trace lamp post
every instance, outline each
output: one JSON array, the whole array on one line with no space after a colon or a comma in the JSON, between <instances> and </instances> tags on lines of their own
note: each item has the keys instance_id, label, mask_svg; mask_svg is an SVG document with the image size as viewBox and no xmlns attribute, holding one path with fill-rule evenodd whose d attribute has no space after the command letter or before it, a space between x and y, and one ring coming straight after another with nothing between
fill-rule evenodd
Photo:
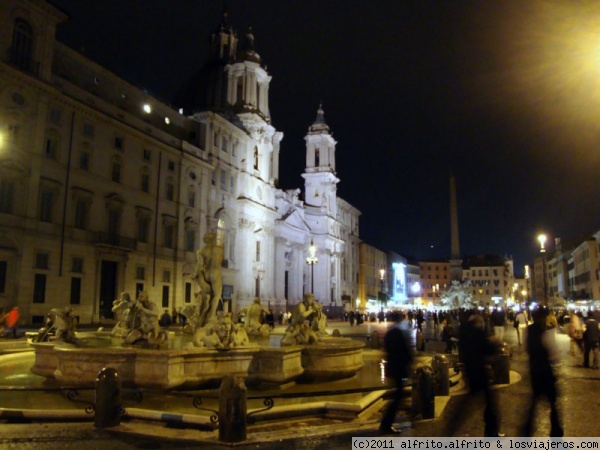
<instances>
[{"instance_id":1,"label":"lamp post","mask_svg":"<svg viewBox=\"0 0 600 450\"><path fill-rule=\"evenodd\" d=\"M309 257L306 258L306 261L309 266L311 266L311 292L314 296L314 265L318 262L318 258L316 256L316 247L314 244L313 240L311 238L311 243L309 247Z\"/></svg>"},{"instance_id":2,"label":"lamp post","mask_svg":"<svg viewBox=\"0 0 600 450\"><path fill-rule=\"evenodd\" d=\"M386 271L383 267L379 270L380 276L380 296L381 308L385 307L386 305L386 300L385 296L386 294L384 290L385 282L385 275Z\"/></svg>"},{"instance_id":3,"label":"lamp post","mask_svg":"<svg viewBox=\"0 0 600 450\"><path fill-rule=\"evenodd\" d=\"M543 290L544 302L547 306L548 302L547 293L546 270L546 252L545 245L547 238L545 234L539 234L537 238L540 244L540 252L542 255L542 264L543 286Z\"/></svg>"}]
</instances>

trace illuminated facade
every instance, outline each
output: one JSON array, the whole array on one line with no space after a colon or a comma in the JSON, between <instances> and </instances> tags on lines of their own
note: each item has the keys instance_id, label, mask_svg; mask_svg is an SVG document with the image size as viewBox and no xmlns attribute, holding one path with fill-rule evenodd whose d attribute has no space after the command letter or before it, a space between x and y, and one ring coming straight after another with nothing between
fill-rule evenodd
<instances>
[{"instance_id":1,"label":"illuminated facade","mask_svg":"<svg viewBox=\"0 0 600 450\"><path fill-rule=\"evenodd\" d=\"M44 0L7 0L0 7L0 306L19 305L24 321L42 322L49 308L70 305L82 322L99 322L111 316L112 302L121 291L134 295L144 289L158 305L170 310L194 302L191 275L204 233L215 230L224 247L223 278L223 307L236 313L259 295L265 305L279 312L299 302L311 286L310 271L305 261L309 244L314 238L319 262L314 266L316 298L326 306L342 307L342 297L356 297L358 289L359 210L336 196L335 144L320 107L306 137L305 201L300 198L300 189L284 191L278 188L280 149L283 133L272 127L269 106L269 85L271 78L254 47L254 36L249 32L238 37L224 19L212 36L210 61L183 89L174 109L54 39L56 29L68 16Z\"/></svg>"}]
</instances>

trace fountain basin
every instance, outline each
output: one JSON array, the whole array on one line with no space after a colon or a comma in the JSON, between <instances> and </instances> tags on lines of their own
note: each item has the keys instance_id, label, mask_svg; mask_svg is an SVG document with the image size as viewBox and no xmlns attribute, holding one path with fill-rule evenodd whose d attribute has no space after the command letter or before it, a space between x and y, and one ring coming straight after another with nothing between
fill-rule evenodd
<instances>
[{"instance_id":1,"label":"fountain basin","mask_svg":"<svg viewBox=\"0 0 600 450\"><path fill-rule=\"evenodd\" d=\"M36 355L34 364L31 368L32 373L49 378L53 378L68 385L81 386L93 386L99 371L105 367L111 367L117 370L124 386L135 386L144 388L167 389L182 387L199 387L217 383L227 375L247 377L250 364L259 347L251 346L224 351L200 348L155 350L134 348L81 348L62 343L31 343Z\"/></svg>"},{"instance_id":2,"label":"fountain basin","mask_svg":"<svg viewBox=\"0 0 600 450\"><path fill-rule=\"evenodd\" d=\"M304 370L301 378L306 381L329 381L347 378L353 376L364 366L363 355L362 353L365 343L347 338L325 337L316 345L306 345L302 353L302 366Z\"/></svg>"},{"instance_id":3,"label":"fountain basin","mask_svg":"<svg viewBox=\"0 0 600 450\"><path fill-rule=\"evenodd\" d=\"M264 384L282 386L298 380L310 381L332 381L354 376L364 365L362 351L364 343L347 338L323 337L317 344L288 346L257 345L221 350L193 347L189 344L176 348L149 349L116 345L109 336L98 334L81 335L77 345L60 342L30 343L35 353L35 361L31 369L32 373L57 380L68 386L94 386L97 375L105 366L117 369L123 385L154 389L197 388L217 385L226 375L234 375L246 378L248 383L255 385Z\"/></svg>"}]
</instances>

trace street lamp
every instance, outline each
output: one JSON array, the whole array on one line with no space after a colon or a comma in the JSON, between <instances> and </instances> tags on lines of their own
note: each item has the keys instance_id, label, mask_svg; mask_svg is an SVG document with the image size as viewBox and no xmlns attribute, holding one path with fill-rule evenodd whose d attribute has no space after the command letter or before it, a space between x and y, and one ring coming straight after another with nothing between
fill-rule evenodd
<instances>
[{"instance_id":1,"label":"street lamp","mask_svg":"<svg viewBox=\"0 0 600 450\"><path fill-rule=\"evenodd\" d=\"M387 305L385 304L386 302L384 287L385 277L386 270L382 267L379 271L380 275L380 307L382 308Z\"/></svg>"},{"instance_id":2,"label":"street lamp","mask_svg":"<svg viewBox=\"0 0 600 450\"><path fill-rule=\"evenodd\" d=\"M306 258L306 261L309 266L311 266L311 292L314 296L314 265L318 262L318 258L316 256L316 247L314 244L313 240L311 238L311 243L309 249L309 257Z\"/></svg>"},{"instance_id":3,"label":"street lamp","mask_svg":"<svg viewBox=\"0 0 600 450\"><path fill-rule=\"evenodd\" d=\"M540 244L540 252L542 255L542 264L543 286L543 295L544 299L543 300L546 305L548 304L547 294L546 271L546 254L545 243L547 239L546 234L539 234L537 238Z\"/></svg>"}]
</instances>

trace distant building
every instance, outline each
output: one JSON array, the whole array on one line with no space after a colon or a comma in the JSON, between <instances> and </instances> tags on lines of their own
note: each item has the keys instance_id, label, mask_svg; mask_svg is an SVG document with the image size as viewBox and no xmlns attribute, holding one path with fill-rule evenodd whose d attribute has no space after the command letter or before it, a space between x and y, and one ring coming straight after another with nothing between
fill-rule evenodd
<instances>
[{"instance_id":1,"label":"distant building","mask_svg":"<svg viewBox=\"0 0 600 450\"><path fill-rule=\"evenodd\" d=\"M441 307L440 303L441 295L451 281L450 268L450 261L419 261L420 283L420 290L421 305L427 307Z\"/></svg>"},{"instance_id":2,"label":"distant building","mask_svg":"<svg viewBox=\"0 0 600 450\"><path fill-rule=\"evenodd\" d=\"M474 303L480 306L500 306L505 307L510 301L513 296L514 276L513 261L510 259L492 255L481 255L472 257L465 258L463 262L463 280L470 282L472 295Z\"/></svg>"}]
</instances>

